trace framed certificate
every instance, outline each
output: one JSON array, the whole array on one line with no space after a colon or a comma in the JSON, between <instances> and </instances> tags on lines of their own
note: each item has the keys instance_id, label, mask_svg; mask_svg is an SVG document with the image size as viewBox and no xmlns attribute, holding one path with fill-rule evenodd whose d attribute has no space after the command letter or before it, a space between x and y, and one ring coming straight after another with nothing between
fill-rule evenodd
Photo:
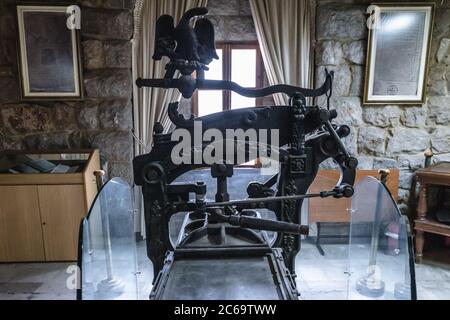
<instances>
[{"instance_id":1,"label":"framed certificate","mask_svg":"<svg viewBox=\"0 0 450 320\"><path fill-rule=\"evenodd\" d=\"M372 11L373 23L369 29L366 69L364 96L363 100L364 104L420 104L425 102L428 63L434 12L434 4L430 3L394 3L373 4L368 11Z\"/></svg>"},{"instance_id":2,"label":"framed certificate","mask_svg":"<svg viewBox=\"0 0 450 320\"><path fill-rule=\"evenodd\" d=\"M22 98L35 100L44 99L52 99L77 100L82 98L82 83L79 36L76 29L69 29L67 25L67 6L26 6L18 5L17 10L17 18L19 35L21 88Z\"/></svg>"}]
</instances>

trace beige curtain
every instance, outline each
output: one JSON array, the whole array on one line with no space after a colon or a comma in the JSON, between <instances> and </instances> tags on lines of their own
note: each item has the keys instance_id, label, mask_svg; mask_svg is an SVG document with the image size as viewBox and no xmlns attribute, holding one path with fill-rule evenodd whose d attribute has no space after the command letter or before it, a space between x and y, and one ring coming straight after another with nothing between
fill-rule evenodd
<instances>
[{"instance_id":1,"label":"beige curtain","mask_svg":"<svg viewBox=\"0 0 450 320\"><path fill-rule=\"evenodd\" d=\"M312 87L313 62L312 45L312 5L311 0L284 0L280 1L268 0L249 0L257 34L262 54L266 72L271 85L278 84L289 84L308 88ZM288 97L282 94L274 95L276 105L288 105Z\"/></svg>"},{"instance_id":2,"label":"beige curtain","mask_svg":"<svg viewBox=\"0 0 450 320\"><path fill-rule=\"evenodd\" d=\"M142 78L163 78L165 71L165 65L169 60L154 61L152 58L154 51L154 44L156 24L156 20L163 14L168 14L174 17L175 24L179 21L184 13L188 10L195 7L206 7L208 0L137 0L135 5L134 16L134 36L132 41L133 59L133 79ZM148 153L152 147L153 137L153 127L156 122L160 122L167 132L170 126L167 111L169 103L179 100L181 96L177 90L171 90L144 88L138 88L134 86L133 91L134 125L135 149L136 155ZM145 238L145 224L143 210L143 202L140 188L136 188L135 193L135 232L140 232L143 238Z\"/></svg>"},{"instance_id":3,"label":"beige curtain","mask_svg":"<svg viewBox=\"0 0 450 320\"><path fill-rule=\"evenodd\" d=\"M162 78L165 73L165 65L168 60L154 61L152 57L154 50L154 44L156 24L156 20L163 14L168 14L174 17L175 23L179 21L184 13L188 10L195 7L206 7L208 0L137 0L136 2L134 15L135 19L135 26L133 44L133 78ZM152 143L152 139L153 127L156 122L160 122L167 131L170 124L167 113L168 104L175 101L179 100L181 96L177 90L171 90L144 88L139 89L134 85L134 125L136 142L136 154L142 154L150 151Z\"/></svg>"}]
</instances>

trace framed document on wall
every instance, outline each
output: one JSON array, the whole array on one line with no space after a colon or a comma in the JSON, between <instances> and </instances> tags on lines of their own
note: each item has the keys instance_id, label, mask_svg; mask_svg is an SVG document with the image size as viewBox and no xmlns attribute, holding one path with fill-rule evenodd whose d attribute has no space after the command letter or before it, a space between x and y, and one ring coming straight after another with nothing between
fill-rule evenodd
<instances>
[{"instance_id":1,"label":"framed document on wall","mask_svg":"<svg viewBox=\"0 0 450 320\"><path fill-rule=\"evenodd\" d=\"M19 35L21 88L22 98L36 100L44 99L49 100L56 99L77 100L82 98L82 81L79 36L75 28L69 29L67 25L68 16L66 12L68 6L26 6L18 5L17 10L17 18Z\"/></svg>"},{"instance_id":2,"label":"framed document on wall","mask_svg":"<svg viewBox=\"0 0 450 320\"><path fill-rule=\"evenodd\" d=\"M434 11L434 5L430 3L384 3L371 5L368 11L372 11L373 23L369 29L364 96L363 100L364 104L420 104L425 102L428 64Z\"/></svg>"}]
</instances>

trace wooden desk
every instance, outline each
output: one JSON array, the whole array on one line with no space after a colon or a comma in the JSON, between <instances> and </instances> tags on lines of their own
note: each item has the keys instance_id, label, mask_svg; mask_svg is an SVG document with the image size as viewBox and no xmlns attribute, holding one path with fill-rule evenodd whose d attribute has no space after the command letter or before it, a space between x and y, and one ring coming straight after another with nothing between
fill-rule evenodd
<instances>
[{"instance_id":1,"label":"wooden desk","mask_svg":"<svg viewBox=\"0 0 450 320\"><path fill-rule=\"evenodd\" d=\"M351 198L342 198L338 199L334 198L311 198L308 202L308 224L316 223L317 231L316 246L322 256L325 254L320 244L321 230L321 225L324 223L350 223L350 216L347 209L351 208ZM309 190L310 193L317 193L324 190L331 190L336 184L339 179L340 173L338 170L320 170L317 175ZM386 185L393 196L396 201L398 196L399 169L389 169L390 172L387 176ZM371 176L376 178L380 178L379 170L357 170L355 185L358 181L367 176Z\"/></svg>"},{"instance_id":2,"label":"wooden desk","mask_svg":"<svg viewBox=\"0 0 450 320\"><path fill-rule=\"evenodd\" d=\"M339 199L333 198L326 198L322 199L316 198L309 199L308 220L309 224L320 222L350 222L350 217L347 210L351 207L351 198L343 198ZM325 190L331 190L337 183L340 174L338 170L320 170L317 175L309 190L310 193L316 193ZM398 196L399 169L389 169L390 173L387 177L386 185L393 196L396 201ZM355 185L363 178L367 176L371 176L376 178L380 177L378 170L357 170Z\"/></svg>"},{"instance_id":3,"label":"wooden desk","mask_svg":"<svg viewBox=\"0 0 450 320\"><path fill-rule=\"evenodd\" d=\"M416 256L417 262L421 262L423 256L424 238L424 233L426 232L446 236L450 236L450 226L438 222L426 215L428 211L427 204L427 190L430 185L439 186L450 186L450 162L441 162L426 168L422 169L416 171L417 179L420 185L419 198L417 209L417 218L415 221L415 234Z\"/></svg>"}]
</instances>

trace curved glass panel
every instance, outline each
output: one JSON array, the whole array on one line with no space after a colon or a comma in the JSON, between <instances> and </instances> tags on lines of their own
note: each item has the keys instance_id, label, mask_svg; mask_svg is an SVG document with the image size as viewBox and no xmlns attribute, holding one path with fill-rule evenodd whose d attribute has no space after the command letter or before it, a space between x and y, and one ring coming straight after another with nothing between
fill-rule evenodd
<instances>
[{"instance_id":1,"label":"curved glass panel","mask_svg":"<svg viewBox=\"0 0 450 320\"><path fill-rule=\"evenodd\" d=\"M347 294L349 299L382 299L393 300L397 299L404 300L415 299L414 265L412 261L412 254L409 225L407 218L400 213L395 202L385 186L373 177L365 177L356 185L354 195L352 199L349 252L348 259L348 273L349 277Z\"/></svg>"},{"instance_id":2,"label":"curved glass panel","mask_svg":"<svg viewBox=\"0 0 450 320\"><path fill-rule=\"evenodd\" d=\"M113 178L102 187L90 209L88 216L83 220L80 238L80 243L79 262L81 269L81 288L78 297L84 300L133 300L138 298L137 286L136 257L136 245L134 233L133 210L132 194L130 186L123 180L119 178Z\"/></svg>"}]
</instances>

